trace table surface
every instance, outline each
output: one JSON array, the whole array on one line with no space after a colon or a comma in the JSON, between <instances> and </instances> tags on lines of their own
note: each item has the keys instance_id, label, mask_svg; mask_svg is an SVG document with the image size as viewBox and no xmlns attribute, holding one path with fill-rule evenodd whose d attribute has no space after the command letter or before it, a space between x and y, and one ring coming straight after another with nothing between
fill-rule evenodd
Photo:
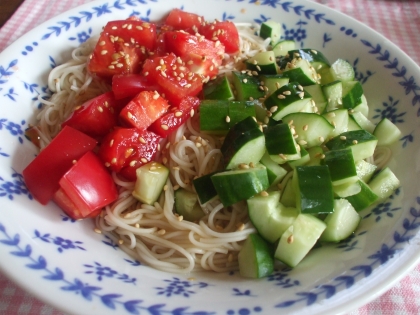
<instances>
[{"instance_id":1,"label":"table surface","mask_svg":"<svg viewBox=\"0 0 420 315\"><path fill-rule=\"evenodd\" d=\"M399 46L412 57L416 63L420 65L420 1L410 0L403 1L355 0L317 0L317 2L327 5L354 17L364 23L377 30ZM92 0L24 0L0 0L0 52L6 47L37 24L71 8ZM399 314L397 315L420 314L420 302L415 298L420 292L420 266L418 266L384 294L370 303L356 310L352 311L349 315L379 314L384 315ZM0 273L0 315L12 315L16 314L27 315L63 315L63 313L45 304L19 288L7 278L4 274ZM34 4L42 2L49 3L42 12L33 12ZM405 28L411 28L410 34L411 38L405 38L407 29L398 29L403 19ZM25 19L26 25L22 26L23 18L28 11L33 15ZM369 11L377 13L375 16L369 15ZM19 27L15 24L19 22Z\"/></svg>"}]
</instances>

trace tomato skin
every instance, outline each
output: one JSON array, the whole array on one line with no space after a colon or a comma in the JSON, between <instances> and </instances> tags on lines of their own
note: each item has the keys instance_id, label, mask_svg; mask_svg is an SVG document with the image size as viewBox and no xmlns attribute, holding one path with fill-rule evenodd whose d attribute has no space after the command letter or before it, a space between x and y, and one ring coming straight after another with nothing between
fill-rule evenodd
<instances>
[{"instance_id":1,"label":"tomato skin","mask_svg":"<svg viewBox=\"0 0 420 315\"><path fill-rule=\"evenodd\" d=\"M183 61L171 52L170 54L147 59L143 66L142 74L146 76L150 82L153 82L159 85L162 92L171 105L176 106L187 96L195 96L199 94L203 87L202 78L198 75L190 72Z\"/></svg>"},{"instance_id":2,"label":"tomato skin","mask_svg":"<svg viewBox=\"0 0 420 315\"><path fill-rule=\"evenodd\" d=\"M165 25L171 26L174 30L183 30L193 34L197 33L200 27L205 21L204 17L190 12L186 12L177 8L170 11L164 22L164 26Z\"/></svg>"},{"instance_id":3,"label":"tomato skin","mask_svg":"<svg viewBox=\"0 0 420 315\"><path fill-rule=\"evenodd\" d=\"M73 161L78 159L96 146L97 142L96 140L69 126L65 126L61 131L51 142L48 146L43 149L27 167L23 170L22 174L27 187L36 200L44 205L48 203L59 188L59 181L64 174L68 171L73 164Z\"/></svg>"},{"instance_id":4,"label":"tomato skin","mask_svg":"<svg viewBox=\"0 0 420 315\"><path fill-rule=\"evenodd\" d=\"M199 105L200 101L197 97L187 97L183 99L178 107L174 107L164 115L155 121L149 128L150 131L152 131L162 137L166 137L176 130L188 120L188 118L192 116Z\"/></svg>"},{"instance_id":5,"label":"tomato skin","mask_svg":"<svg viewBox=\"0 0 420 315\"><path fill-rule=\"evenodd\" d=\"M77 107L69 117L63 122L61 126L70 126L94 138L100 138L104 136L113 128L118 124L119 111L129 102L125 99L117 100L112 92L107 92L92 99Z\"/></svg>"},{"instance_id":6,"label":"tomato skin","mask_svg":"<svg viewBox=\"0 0 420 315\"><path fill-rule=\"evenodd\" d=\"M156 24L133 19L128 20L119 20L108 22L105 26L90 58L88 62L88 71L97 76L108 79L117 74L136 73L140 71L142 62L146 59L148 52L155 49L157 35L156 32Z\"/></svg>"},{"instance_id":7,"label":"tomato skin","mask_svg":"<svg viewBox=\"0 0 420 315\"><path fill-rule=\"evenodd\" d=\"M167 51L173 53L181 58L185 62L187 67L193 72L205 77L214 78L219 72L219 67L222 63L222 61L225 51L224 45L219 42L214 42L205 38L180 31L169 31L164 34L165 38L165 43Z\"/></svg>"},{"instance_id":8,"label":"tomato skin","mask_svg":"<svg viewBox=\"0 0 420 315\"><path fill-rule=\"evenodd\" d=\"M64 211L68 215L74 219L82 219L88 217L93 217L97 215L103 207L118 199L118 192L113 179L101 161L92 151L88 151L67 171L59 181L60 189L54 195L54 200Z\"/></svg>"},{"instance_id":9,"label":"tomato skin","mask_svg":"<svg viewBox=\"0 0 420 315\"><path fill-rule=\"evenodd\" d=\"M140 74L125 74L121 75L114 75L112 79L112 90L116 99L120 99L131 98L135 96L139 93L143 91L158 91L160 87L156 84L152 83L144 76Z\"/></svg>"},{"instance_id":10,"label":"tomato skin","mask_svg":"<svg viewBox=\"0 0 420 315\"><path fill-rule=\"evenodd\" d=\"M136 168L153 160L158 150L158 145L160 140L159 136L152 132L147 130L140 130L136 128L117 128L104 137L98 151L98 156L109 170L119 172L124 168L128 167L134 169L134 174Z\"/></svg>"},{"instance_id":11,"label":"tomato skin","mask_svg":"<svg viewBox=\"0 0 420 315\"><path fill-rule=\"evenodd\" d=\"M147 129L153 122L164 114L168 110L169 106L168 102L162 97L159 93L150 91L142 91L136 96L121 110L120 114L120 118L123 123L128 126L133 127L140 129Z\"/></svg>"},{"instance_id":12,"label":"tomato skin","mask_svg":"<svg viewBox=\"0 0 420 315\"><path fill-rule=\"evenodd\" d=\"M203 35L208 39L214 41L219 41L223 44L225 48L225 52L229 54L233 54L238 53L240 48L239 44L240 42L238 30L233 22L226 20L224 21L215 21L211 23L206 23L200 28L199 33Z\"/></svg>"}]
</instances>

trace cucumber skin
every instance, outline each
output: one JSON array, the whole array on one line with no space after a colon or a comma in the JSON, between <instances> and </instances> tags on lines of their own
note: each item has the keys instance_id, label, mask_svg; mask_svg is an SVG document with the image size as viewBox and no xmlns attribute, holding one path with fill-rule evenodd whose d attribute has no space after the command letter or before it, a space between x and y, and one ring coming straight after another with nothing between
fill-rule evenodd
<instances>
[{"instance_id":1,"label":"cucumber skin","mask_svg":"<svg viewBox=\"0 0 420 315\"><path fill-rule=\"evenodd\" d=\"M273 273L274 269L274 261L271 248L267 244L260 235L256 234L250 234L246 240L243 246L238 255L239 269L241 276L248 278L261 278L269 275Z\"/></svg>"}]
</instances>

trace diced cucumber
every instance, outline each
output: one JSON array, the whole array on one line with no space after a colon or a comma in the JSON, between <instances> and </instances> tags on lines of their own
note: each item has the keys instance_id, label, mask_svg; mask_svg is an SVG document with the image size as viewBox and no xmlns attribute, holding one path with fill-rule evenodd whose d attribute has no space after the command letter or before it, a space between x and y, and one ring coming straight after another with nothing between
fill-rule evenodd
<instances>
[{"instance_id":1,"label":"diced cucumber","mask_svg":"<svg viewBox=\"0 0 420 315\"><path fill-rule=\"evenodd\" d=\"M296 160L300 158L301 154L297 144L291 130L289 125L284 123L279 123L279 124L267 127L264 131L265 139L265 143L266 149L269 155L272 160L279 164L283 164L291 160Z\"/></svg>"},{"instance_id":2,"label":"diced cucumber","mask_svg":"<svg viewBox=\"0 0 420 315\"><path fill-rule=\"evenodd\" d=\"M221 201L225 207L229 206L240 201L245 200L265 190L269 187L268 175L265 167L261 165L258 165L254 167L246 169L237 169L228 171L220 172L212 176L211 179Z\"/></svg>"},{"instance_id":3,"label":"diced cucumber","mask_svg":"<svg viewBox=\"0 0 420 315\"><path fill-rule=\"evenodd\" d=\"M217 196L217 192L215 189L211 180L211 176L215 174L216 174L216 172L212 172L212 173L207 174L194 179L193 181L193 185L198 196L199 201L201 205L203 205L212 200Z\"/></svg>"},{"instance_id":4,"label":"diced cucumber","mask_svg":"<svg viewBox=\"0 0 420 315\"><path fill-rule=\"evenodd\" d=\"M259 72L257 73L262 74L273 75L279 73L279 68L276 62L276 57L273 51L265 51L256 53L253 57L251 57L244 62L248 70Z\"/></svg>"},{"instance_id":5,"label":"diced cucumber","mask_svg":"<svg viewBox=\"0 0 420 315\"><path fill-rule=\"evenodd\" d=\"M396 142L401 136L401 130L391 121L387 118L385 116L378 124L375 128L373 132L373 135L378 138L378 145L382 145L387 146L392 144Z\"/></svg>"},{"instance_id":6,"label":"diced cucumber","mask_svg":"<svg viewBox=\"0 0 420 315\"><path fill-rule=\"evenodd\" d=\"M345 239L351 235L357 228L361 220L361 217L358 213L353 207L350 202L345 199L335 199L334 202L334 212L327 215L327 216L324 220L327 226L320 238L320 241L331 242L338 242Z\"/></svg>"},{"instance_id":7,"label":"diced cucumber","mask_svg":"<svg viewBox=\"0 0 420 315\"><path fill-rule=\"evenodd\" d=\"M296 42L292 40L283 40L274 45L273 50L275 54L276 57L282 56L286 56L290 50L294 50L296 47Z\"/></svg>"},{"instance_id":8,"label":"diced cucumber","mask_svg":"<svg viewBox=\"0 0 420 315\"><path fill-rule=\"evenodd\" d=\"M265 94L264 90L260 88L260 83L257 77L246 74L248 73L243 73L236 71L232 71L232 82L236 92L236 99L240 101L251 101L263 98Z\"/></svg>"},{"instance_id":9,"label":"diced cucumber","mask_svg":"<svg viewBox=\"0 0 420 315\"><path fill-rule=\"evenodd\" d=\"M382 169L379 173L370 180L368 184L371 189L378 197L378 201L382 201L386 199L391 196L394 191L400 186L400 181L391 170L388 166L387 168Z\"/></svg>"},{"instance_id":10,"label":"diced cucumber","mask_svg":"<svg viewBox=\"0 0 420 315\"><path fill-rule=\"evenodd\" d=\"M288 63L282 73L282 75L289 78L291 82L294 81L299 82L303 86L311 85L315 84L319 84L319 80L318 75L316 71L308 60L297 58L299 59L294 59Z\"/></svg>"},{"instance_id":11,"label":"diced cucumber","mask_svg":"<svg viewBox=\"0 0 420 315\"><path fill-rule=\"evenodd\" d=\"M176 190L174 195L175 199L175 212L183 217L184 220L192 222L196 222L206 215L205 214L200 205L198 201L198 197L195 193L182 188Z\"/></svg>"},{"instance_id":12,"label":"diced cucumber","mask_svg":"<svg viewBox=\"0 0 420 315\"><path fill-rule=\"evenodd\" d=\"M279 41L282 34L282 28L280 23L276 21L270 20L269 20L262 23L261 23L259 36L263 38L264 39L270 38L271 40L271 45L275 45Z\"/></svg>"},{"instance_id":13,"label":"diced cucumber","mask_svg":"<svg viewBox=\"0 0 420 315\"><path fill-rule=\"evenodd\" d=\"M333 138L326 143L327 148L330 150L334 150L343 149L349 147L353 150L353 157L355 161L358 161L372 156L376 147L378 139L368 132L364 130L354 130L345 132Z\"/></svg>"},{"instance_id":14,"label":"diced cucumber","mask_svg":"<svg viewBox=\"0 0 420 315\"><path fill-rule=\"evenodd\" d=\"M344 108L351 109L356 107L362 103L363 89L361 83L358 81L343 81L342 84L343 89L342 100L342 104Z\"/></svg>"},{"instance_id":15,"label":"diced cucumber","mask_svg":"<svg viewBox=\"0 0 420 315\"><path fill-rule=\"evenodd\" d=\"M310 157L310 161L305 165L320 165L322 161L322 160L325 156L324 151L321 146L313 146L315 147L308 148L307 151Z\"/></svg>"},{"instance_id":16,"label":"diced cucumber","mask_svg":"<svg viewBox=\"0 0 420 315\"><path fill-rule=\"evenodd\" d=\"M272 112L272 118L278 121L282 119L285 115L292 113L301 111L307 104L312 98L309 93L305 93L299 83L295 82L291 82L286 85L281 87L275 91L269 96L265 99L264 104L266 108Z\"/></svg>"},{"instance_id":17,"label":"diced cucumber","mask_svg":"<svg viewBox=\"0 0 420 315\"><path fill-rule=\"evenodd\" d=\"M327 165L321 165L317 166L299 166L295 168L293 177L294 185L296 192L296 208L302 213L320 214L321 213L329 213L333 212L333 205L334 197L329 169Z\"/></svg>"},{"instance_id":18,"label":"diced cucumber","mask_svg":"<svg viewBox=\"0 0 420 315\"><path fill-rule=\"evenodd\" d=\"M288 162L289 166L293 169L297 166L299 166L306 165L310 160L310 156L308 152L305 148L301 146L300 152L301 154L301 158L296 160L290 161Z\"/></svg>"},{"instance_id":19,"label":"diced cucumber","mask_svg":"<svg viewBox=\"0 0 420 315\"><path fill-rule=\"evenodd\" d=\"M349 115L347 129L347 131L360 130L364 129L355 121L355 120L352 115Z\"/></svg>"},{"instance_id":20,"label":"diced cucumber","mask_svg":"<svg viewBox=\"0 0 420 315\"><path fill-rule=\"evenodd\" d=\"M150 162L143 165L136 169L136 177L137 177L132 195L137 199L143 203L148 204L152 204L157 201L169 176L169 169L165 166L157 162Z\"/></svg>"},{"instance_id":21,"label":"diced cucumber","mask_svg":"<svg viewBox=\"0 0 420 315\"><path fill-rule=\"evenodd\" d=\"M316 109L313 111L319 113L323 113L327 105L327 100L322 90L322 86L319 84L313 84L315 85L310 85L306 86L303 88L305 92L309 93L312 97L314 102L315 102Z\"/></svg>"},{"instance_id":22,"label":"diced cucumber","mask_svg":"<svg viewBox=\"0 0 420 315\"><path fill-rule=\"evenodd\" d=\"M323 115L330 123L334 128L330 134L329 137L334 137L348 130L348 123L349 117L348 110L346 109L338 109L327 112Z\"/></svg>"},{"instance_id":23,"label":"diced cucumber","mask_svg":"<svg viewBox=\"0 0 420 315\"><path fill-rule=\"evenodd\" d=\"M284 177L287 173L287 171L277 163L272 160L269 155L266 151L264 155L259 162L264 165L266 167L267 171L268 179L271 187L272 186L277 185Z\"/></svg>"},{"instance_id":24,"label":"diced cucumber","mask_svg":"<svg viewBox=\"0 0 420 315\"><path fill-rule=\"evenodd\" d=\"M347 81L354 81L355 77L355 72L353 67L350 63L343 59L338 58L331 66L330 71L334 80Z\"/></svg>"},{"instance_id":25,"label":"diced cucumber","mask_svg":"<svg viewBox=\"0 0 420 315\"><path fill-rule=\"evenodd\" d=\"M225 135L231 127L232 127L237 123L248 117L255 117L256 114L254 102L244 101L214 100L202 100L200 103L200 130L205 133L217 135Z\"/></svg>"},{"instance_id":26,"label":"diced cucumber","mask_svg":"<svg viewBox=\"0 0 420 315\"><path fill-rule=\"evenodd\" d=\"M245 241L238 255L239 271L241 276L249 278L261 278L269 275L273 273L274 267L274 260L270 248L266 242L257 234L250 234Z\"/></svg>"},{"instance_id":27,"label":"diced cucumber","mask_svg":"<svg viewBox=\"0 0 420 315\"><path fill-rule=\"evenodd\" d=\"M297 266L313 247L327 226L324 222L312 215L308 214L304 214L300 213L291 226L285 231L281 237L275 252L274 257L291 267Z\"/></svg>"},{"instance_id":28,"label":"diced cucumber","mask_svg":"<svg viewBox=\"0 0 420 315\"><path fill-rule=\"evenodd\" d=\"M341 185L335 186L333 186L333 188L334 194L340 198L343 198L355 195L361 192L361 186L357 183L359 182L349 182L351 183L346 183Z\"/></svg>"},{"instance_id":29,"label":"diced cucumber","mask_svg":"<svg viewBox=\"0 0 420 315\"><path fill-rule=\"evenodd\" d=\"M235 97L232 90L230 82L227 77L226 75L222 75L215 80L212 80L205 84L203 88L204 99L208 99L229 100L234 100Z\"/></svg>"},{"instance_id":30,"label":"diced cucumber","mask_svg":"<svg viewBox=\"0 0 420 315\"><path fill-rule=\"evenodd\" d=\"M244 163L246 164L259 162L265 152L265 137L259 126L253 117L247 117L232 127L227 134L221 148L224 164L226 169L231 169L235 168L240 164Z\"/></svg>"},{"instance_id":31,"label":"diced cucumber","mask_svg":"<svg viewBox=\"0 0 420 315\"><path fill-rule=\"evenodd\" d=\"M298 136L296 139L297 143L306 148L317 146L324 142L332 132L334 128L328 121L326 118L321 115L313 113L306 113L298 112L289 114L283 117L283 122L290 124Z\"/></svg>"},{"instance_id":32,"label":"diced cucumber","mask_svg":"<svg viewBox=\"0 0 420 315\"><path fill-rule=\"evenodd\" d=\"M338 80L337 80L322 86L322 90L327 100L327 105L325 110L328 112L339 108L342 107L342 101L343 89L342 82Z\"/></svg>"},{"instance_id":33,"label":"diced cucumber","mask_svg":"<svg viewBox=\"0 0 420 315\"><path fill-rule=\"evenodd\" d=\"M362 95L361 99L361 103L352 109L352 111L357 112L361 112L364 116L368 117L369 113L369 109L366 97L364 96L366 95Z\"/></svg>"},{"instance_id":34,"label":"diced cucumber","mask_svg":"<svg viewBox=\"0 0 420 315\"><path fill-rule=\"evenodd\" d=\"M354 183L359 179L357 175L355 164L353 157L352 150L349 148L344 148L346 149L334 150L325 152L325 159L323 159L323 164L327 165L329 169L332 182L333 186Z\"/></svg>"},{"instance_id":35,"label":"diced cucumber","mask_svg":"<svg viewBox=\"0 0 420 315\"><path fill-rule=\"evenodd\" d=\"M374 193L368 185L363 182L364 181L359 180L356 184L360 185L360 191L356 194L350 195L346 197L345 197L352 205L357 212L359 212L365 209L370 206L378 200L378 196Z\"/></svg>"},{"instance_id":36,"label":"diced cucumber","mask_svg":"<svg viewBox=\"0 0 420 315\"><path fill-rule=\"evenodd\" d=\"M293 181L294 180L290 179L285 183L285 187L283 187L280 198L280 201L284 206L288 207L292 207L296 208L296 192L294 188Z\"/></svg>"},{"instance_id":37,"label":"diced cucumber","mask_svg":"<svg viewBox=\"0 0 420 315\"><path fill-rule=\"evenodd\" d=\"M261 74L260 79L265 90L267 95L270 95L276 90L283 86L287 85L289 82L289 78L283 76L279 74L276 75L262 75Z\"/></svg>"},{"instance_id":38,"label":"diced cucumber","mask_svg":"<svg viewBox=\"0 0 420 315\"><path fill-rule=\"evenodd\" d=\"M354 111L351 115L358 125L363 129L367 131L372 134L373 134L375 127L375 125L365 116L360 112Z\"/></svg>"},{"instance_id":39,"label":"diced cucumber","mask_svg":"<svg viewBox=\"0 0 420 315\"><path fill-rule=\"evenodd\" d=\"M298 213L297 208L287 208L280 203L280 191L270 191L267 196L256 195L249 199L247 201L249 217L254 226L262 237L266 240L272 243L278 240L281 236L297 217Z\"/></svg>"},{"instance_id":40,"label":"diced cucumber","mask_svg":"<svg viewBox=\"0 0 420 315\"><path fill-rule=\"evenodd\" d=\"M375 172L377 168L377 166L368 162L367 162L364 160L360 160L356 162L356 171L359 178L361 180L366 183L370 180L372 176Z\"/></svg>"}]
</instances>

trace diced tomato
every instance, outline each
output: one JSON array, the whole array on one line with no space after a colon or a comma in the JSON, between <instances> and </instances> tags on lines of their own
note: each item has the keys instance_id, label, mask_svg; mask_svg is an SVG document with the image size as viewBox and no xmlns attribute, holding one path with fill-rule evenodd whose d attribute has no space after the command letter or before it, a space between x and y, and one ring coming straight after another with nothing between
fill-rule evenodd
<instances>
[{"instance_id":1,"label":"diced tomato","mask_svg":"<svg viewBox=\"0 0 420 315\"><path fill-rule=\"evenodd\" d=\"M157 35L156 32L156 25L152 23L131 19L129 20L120 20L108 22L104 28L96 45L88 63L88 70L92 73L100 77L109 78L116 74L138 73L141 68L141 64L146 58L149 52L155 49Z\"/></svg>"},{"instance_id":2,"label":"diced tomato","mask_svg":"<svg viewBox=\"0 0 420 315\"><path fill-rule=\"evenodd\" d=\"M219 72L219 67L222 63L225 50L224 45L218 41L214 42L201 36L192 35L182 31L173 31L164 33L166 47L167 51L173 53L181 58L185 62L187 67L193 72L198 74L206 78L214 78Z\"/></svg>"},{"instance_id":3,"label":"diced tomato","mask_svg":"<svg viewBox=\"0 0 420 315\"><path fill-rule=\"evenodd\" d=\"M174 107L167 113L154 122L148 129L152 131L162 137L166 137L177 129L183 124L187 121L187 119L193 115L195 110L198 108L200 101L197 97L187 97L183 99L178 107Z\"/></svg>"},{"instance_id":4,"label":"diced tomato","mask_svg":"<svg viewBox=\"0 0 420 315\"><path fill-rule=\"evenodd\" d=\"M59 181L64 174L68 171L73 164L73 161L78 159L96 146L97 141L83 133L69 126L65 126L61 131L51 142L48 146L43 149L27 167L23 170L22 174L27 187L36 200L43 204L47 204L54 194L59 188Z\"/></svg>"},{"instance_id":5,"label":"diced tomato","mask_svg":"<svg viewBox=\"0 0 420 315\"><path fill-rule=\"evenodd\" d=\"M128 126L133 127L140 129L145 129L149 127L153 122L164 114L165 114L169 107L168 103L158 92L146 91L142 91L136 96L124 107L120 113L120 117L123 122Z\"/></svg>"},{"instance_id":6,"label":"diced tomato","mask_svg":"<svg viewBox=\"0 0 420 315\"><path fill-rule=\"evenodd\" d=\"M107 167L112 171L119 172L124 168L132 169L135 178L135 169L144 164L153 160L157 152L160 139L160 137L154 133L150 131L133 128L117 128L105 137L99 148L98 155ZM123 175L127 178L131 180L127 175Z\"/></svg>"},{"instance_id":7,"label":"diced tomato","mask_svg":"<svg viewBox=\"0 0 420 315\"><path fill-rule=\"evenodd\" d=\"M130 97L131 98L135 96L139 93L143 91L155 91L159 90L159 85L152 83L144 76L140 74L126 74L124 75L114 75L112 79L112 90L116 99L122 99Z\"/></svg>"},{"instance_id":8,"label":"diced tomato","mask_svg":"<svg viewBox=\"0 0 420 315\"><path fill-rule=\"evenodd\" d=\"M62 123L62 127L66 126L70 126L94 138L99 138L105 136L113 128L117 125L120 110L129 102L125 99L117 100L112 92L107 92L92 99L77 107L76 108L69 118Z\"/></svg>"},{"instance_id":9,"label":"diced tomato","mask_svg":"<svg viewBox=\"0 0 420 315\"><path fill-rule=\"evenodd\" d=\"M163 24L173 27L174 30L183 30L193 34L197 33L200 27L204 22L205 20L203 16L198 15L194 13L186 12L182 10L178 9L173 9L168 15L165 20Z\"/></svg>"},{"instance_id":10,"label":"diced tomato","mask_svg":"<svg viewBox=\"0 0 420 315\"><path fill-rule=\"evenodd\" d=\"M225 48L225 52L229 54L233 54L239 52L240 47L239 44L240 43L238 30L233 22L226 20L224 21L215 21L211 23L206 23L200 28L199 33L203 35L208 39L214 41L219 41L223 44Z\"/></svg>"},{"instance_id":11,"label":"diced tomato","mask_svg":"<svg viewBox=\"0 0 420 315\"><path fill-rule=\"evenodd\" d=\"M118 199L118 192L113 179L101 161L92 151L89 151L79 159L63 176L59 181L60 189L54 195L54 200L63 210L69 216L74 219L81 219L98 215L103 207Z\"/></svg>"},{"instance_id":12,"label":"diced tomato","mask_svg":"<svg viewBox=\"0 0 420 315\"><path fill-rule=\"evenodd\" d=\"M198 75L189 71L184 62L173 54L171 54L161 57L149 58L145 61L142 72L150 81L159 85L166 98L173 106L177 106L186 96L195 96L199 94L203 86L202 78Z\"/></svg>"}]
</instances>

